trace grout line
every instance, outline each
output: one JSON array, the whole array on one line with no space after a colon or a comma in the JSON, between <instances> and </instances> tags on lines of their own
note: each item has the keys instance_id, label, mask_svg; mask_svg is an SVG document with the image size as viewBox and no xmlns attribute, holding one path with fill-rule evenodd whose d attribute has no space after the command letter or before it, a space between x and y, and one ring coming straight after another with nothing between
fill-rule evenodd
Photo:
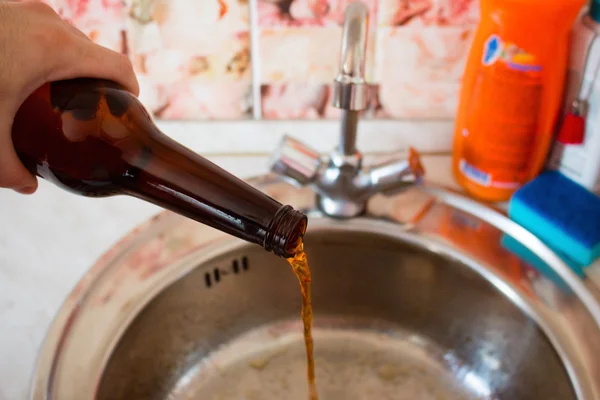
<instances>
[{"instance_id":1,"label":"grout line","mask_svg":"<svg viewBox=\"0 0 600 400\"><path fill-rule=\"evenodd\" d=\"M273 153L257 152L230 152L232 153L224 152L203 152L199 154L206 157L234 157L238 158L259 157L270 157ZM451 152L445 152L442 151L438 152L428 152L420 153L420 157L447 157L451 156ZM367 152L365 153L360 153L364 156L381 156L392 155L396 152ZM328 153L327 152L320 154L324 156ZM397 152L398 153L403 153L401 152Z\"/></svg>"},{"instance_id":2,"label":"grout line","mask_svg":"<svg viewBox=\"0 0 600 400\"><path fill-rule=\"evenodd\" d=\"M261 73L260 64L259 40L260 32L258 25L258 0L249 0L248 4L250 13L250 38L252 87L253 114L254 120L262 120L261 81L260 77Z\"/></svg>"},{"instance_id":3,"label":"grout line","mask_svg":"<svg viewBox=\"0 0 600 400\"><path fill-rule=\"evenodd\" d=\"M435 124L454 123L455 117L433 118L422 117L400 118L394 118L388 117L386 118L361 118L359 123L386 123L407 124L422 123ZM210 125L215 126L229 124L240 124L245 125L254 120L244 119L221 119L217 120L205 119L178 119L173 120L156 118L156 120L163 124L173 125L178 124L185 124L189 126L205 125L206 126ZM261 119L260 123L274 125L288 123L311 125L322 123L332 124L333 123L339 123L339 118L330 118L308 119L296 118L282 119ZM260 98L260 89L257 94ZM380 83L372 83L372 85L377 85ZM260 88L260 82L257 86Z\"/></svg>"}]
</instances>

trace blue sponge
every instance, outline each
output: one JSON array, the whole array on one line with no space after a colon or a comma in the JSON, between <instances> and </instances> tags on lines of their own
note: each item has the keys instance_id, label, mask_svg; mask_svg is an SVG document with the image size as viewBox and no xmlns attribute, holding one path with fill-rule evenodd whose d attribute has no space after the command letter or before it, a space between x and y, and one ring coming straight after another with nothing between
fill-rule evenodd
<instances>
[{"instance_id":1,"label":"blue sponge","mask_svg":"<svg viewBox=\"0 0 600 400\"><path fill-rule=\"evenodd\" d=\"M513 220L538 237L552 249L560 252L580 265L586 266L592 263L594 259L600 256L600 198L557 172L545 172L529 183L525 185L514 194L509 204L509 216Z\"/></svg>"},{"instance_id":2,"label":"blue sponge","mask_svg":"<svg viewBox=\"0 0 600 400\"><path fill-rule=\"evenodd\" d=\"M549 267L547 263L540 258L528 248L520 242L511 236L504 234L501 241L502 246L516 255L520 258L563 289L568 289L564 282L553 269ZM555 251L556 255L575 272L578 276L583 277L585 276L584 269L581 265L569 259L565 256Z\"/></svg>"}]
</instances>

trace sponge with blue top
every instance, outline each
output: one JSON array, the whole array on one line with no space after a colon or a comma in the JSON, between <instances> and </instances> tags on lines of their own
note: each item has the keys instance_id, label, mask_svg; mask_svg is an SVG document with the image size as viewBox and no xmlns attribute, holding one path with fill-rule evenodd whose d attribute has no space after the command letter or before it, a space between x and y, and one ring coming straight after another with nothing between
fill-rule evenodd
<instances>
[{"instance_id":1,"label":"sponge with blue top","mask_svg":"<svg viewBox=\"0 0 600 400\"><path fill-rule=\"evenodd\" d=\"M555 271L550 268L546 262L519 241L511 236L504 234L501 240L502 246L516 255L522 260L528 263L532 267L536 269L541 273L562 287L563 287L564 283L561 278L559 278ZM555 254L580 277L585 277L584 267L565 256L554 249Z\"/></svg>"},{"instance_id":2,"label":"sponge with blue top","mask_svg":"<svg viewBox=\"0 0 600 400\"><path fill-rule=\"evenodd\" d=\"M561 253L581 265L586 266L592 263L600 254L600 198L558 172L553 171L542 174L518 190L511 199L509 207L509 217L535 235L552 249Z\"/></svg>"}]
</instances>

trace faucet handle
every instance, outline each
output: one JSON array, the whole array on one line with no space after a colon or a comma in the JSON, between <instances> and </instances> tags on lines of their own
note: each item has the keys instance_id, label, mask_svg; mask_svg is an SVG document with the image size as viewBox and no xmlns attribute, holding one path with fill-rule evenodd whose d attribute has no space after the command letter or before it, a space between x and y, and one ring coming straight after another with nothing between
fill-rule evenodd
<instances>
[{"instance_id":1,"label":"faucet handle","mask_svg":"<svg viewBox=\"0 0 600 400\"><path fill-rule=\"evenodd\" d=\"M273 154L270 161L270 167L271 171L279 175L291 183L297 186L303 186L309 184L314 181L321 165L321 159L318 152L299 141L285 134L278 147Z\"/></svg>"},{"instance_id":2,"label":"faucet handle","mask_svg":"<svg viewBox=\"0 0 600 400\"><path fill-rule=\"evenodd\" d=\"M401 159L393 159L374 166L361 174L358 181L360 187L369 188L369 193L381 193L391 195L403 190L409 187L422 182L425 171L418 152L412 148L409 148L408 157Z\"/></svg>"}]
</instances>

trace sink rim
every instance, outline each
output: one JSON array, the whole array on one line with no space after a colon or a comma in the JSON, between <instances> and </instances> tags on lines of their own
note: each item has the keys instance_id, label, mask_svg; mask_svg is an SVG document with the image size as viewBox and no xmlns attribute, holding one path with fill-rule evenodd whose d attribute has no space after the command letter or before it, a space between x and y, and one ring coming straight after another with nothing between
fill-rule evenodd
<instances>
[{"instance_id":1,"label":"sink rim","mask_svg":"<svg viewBox=\"0 0 600 400\"><path fill-rule=\"evenodd\" d=\"M166 232L183 218L169 212L162 212L128 234L102 256L98 261L83 277L64 302L50 327L39 354L31 387L30 398L35 400L52 398L53 385L65 346L70 346L67 341L81 310L85 308L88 295L110 270L110 266L127 258L138 246L156 235L151 232ZM433 195L437 201L475 216L504 232L516 236L552 268L577 295L593 321L600 329L600 309L593 286L587 287L559 258L534 236L511 221L498 211L457 194L443 187L427 185L422 190ZM374 228L382 224L389 227L395 218L370 216L342 222L325 218L320 220L313 217L322 215L309 204L305 204L301 209L309 210L312 217L309 227L311 231L323 226L327 229L355 230L360 226L363 233L372 229L382 234L429 249L436 248L444 254L464 263L481 275L505 295L512 290L510 286L503 286L503 278L495 276L486 276L487 269L459 251L447 253L450 248L429 239L429 247L424 247L424 237L417 241L418 232L412 232L416 225L409 223L391 234ZM171 279L153 293L147 292L141 308L162 289L200 264L197 255L201 250L205 250L199 258L205 261L224 252L224 248L232 249L246 244L211 229L194 224L195 229L202 232L203 239L198 247L194 247L195 266L175 274L176 268L172 268ZM564 363L578 397L582 399L600 399L600 382L581 369L581 365L574 365L558 339L552 337L554 330L542 324L534 316L534 319L550 340ZM268 191L271 186L284 184L277 177L268 175L250 180L251 184ZM512 301L525 313L533 317L534 313L527 312L526 305ZM117 332L110 347L111 352L123 332ZM581 382L577 377L589 377L592 382ZM288 192L306 190L287 187ZM515 291L509 299L522 297ZM130 310L132 320L139 311ZM183 255L177 262L184 263L187 256ZM108 360L107 355L102 370ZM131 320L123 326L124 330Z\"/></svg>"}]
</instances>

